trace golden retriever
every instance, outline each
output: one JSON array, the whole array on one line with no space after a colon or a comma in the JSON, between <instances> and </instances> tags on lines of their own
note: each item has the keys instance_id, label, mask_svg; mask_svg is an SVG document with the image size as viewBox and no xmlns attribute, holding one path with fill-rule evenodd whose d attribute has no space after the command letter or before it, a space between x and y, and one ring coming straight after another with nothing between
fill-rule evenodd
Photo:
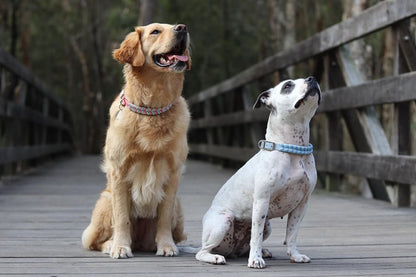
<instances>
[{"instance_id":1,"label":"golden retriever","mask_svg":"<svg viewBox=\"0 0 416 277\"><path fill-rule=\"evenodd\" d=\"M99 250L109 254L113 258L125 258L132 257L132 250L149 251L156 251L156 255L173 256L179 254L175 244L186 239L183 230L183 216L181 206L176 194L182 166L187 156L188 148L186 135L190 119L187 104L181 95L183 87L184 71L190 69L191 63L189 52L189 34L185 25L181 24L174 25L154 23L146 26L136 27L134 32L129 33L118 49L113 52L114 59L124 64L125 85L123 91L114 101L110 108L110 120L105 143L103 168L107 177L107 187L101 194L92 213L91 222L82 235L82 242L84 249Z\"/></svg>"}]
</instances>

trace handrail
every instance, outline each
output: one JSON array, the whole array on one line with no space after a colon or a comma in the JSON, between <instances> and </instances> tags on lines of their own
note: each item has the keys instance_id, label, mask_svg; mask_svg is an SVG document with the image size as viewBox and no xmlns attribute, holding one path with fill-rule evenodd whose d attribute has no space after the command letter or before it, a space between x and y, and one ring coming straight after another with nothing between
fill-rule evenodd
<instances>
[{"instance_id":1,"label":"handrail","mask_svg":"<svg viewBox=\"0 0 416 277\"><path fill-rule=\"evenodd\" d=\"M73 151L74 144L72 118L71 113L67 105L49 89L25 67L18 62L15 58L0 48L0 73L1 77L0 86L0 123L3 127L0 131L0 176L4 174L13 174L27 165L31 165L35 161L61 153Z\"/></svg>"},{"instance_id":2,"label":"handrail","mask_svg":"<svg viewBox=\"0 0 416 277\"><path fill-rule=\"evenodd\" d=\"M388 200L398 206L410 206L410 185L414 184L414 168L416 157L410 155L410 102L416 100L414 89L416 78L416 72L402 73L405 67L409 71L416 70L416 49L412 35L408 30L408 18L416 16L416 0L386 0L364 11L359 15L332 26L295 45L288 50L273 55L233 76L200 92L188 99L193 116L190 128L189 138L191 154L196 157L204 157L212 161L231 162L235 161L244 162L257 152L256 142L264 136L266 120L269 112L265 110L252 110L254 92L250 90L256 81L263 80L271 74L311 59L315 61L320 82L325 82L322 102L318 112L326 116L325 134L319 136L327 138L315 144L317 167L321 174L326 174L324 181L326 187L331 190L339 187L340 174L351 174L365 177L373 194L374 198ZM390 27L397 39L392 47L401 50L395 60L396 65L393 76L368 81L355 67L345 45L350 42L386 28ZM396 140L390 145L373 106L393 103L396 123L395 132ZM343 151L341 120L343 119L356 152ZM348 158L358 161L361 166L349 163ZM395 183L387 186L386 181Z\"/></svg>"}]
</instances>

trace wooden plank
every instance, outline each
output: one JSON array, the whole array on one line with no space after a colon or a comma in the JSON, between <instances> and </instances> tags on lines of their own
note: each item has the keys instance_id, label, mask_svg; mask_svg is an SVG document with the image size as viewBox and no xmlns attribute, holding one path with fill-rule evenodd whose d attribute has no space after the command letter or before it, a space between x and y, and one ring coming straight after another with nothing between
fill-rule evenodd
<instances>
[{"instance_id":1,"label":"wooden plank","mask_svg":"<svg viewBox=\"0 0 416 277\"><path fill-rule=\"evenodd\" d=\"M251 142L251 146L253 146L257 145L258 141L263 138L265 137L265 131L261 125L257 124L251 124L254 122L250 122L245 126L249 127L249 134ZM253 107L255 100L251 91L246 87L243 88L242 97L245 111L254 113L253 112ZM263 115L262 116L263 120L265 121L269 112L265 110L261 110L256 113L260 112L265 114Z\"/></svg>"},{"instance_id":2,"label":"wooden plank","mask_svg":"<svg viewBox=\"0 0 416 277\"><path fill-rule=\"evenodd\" d=\"M230 78L197 94L188 99L188 103L191 105L232 90L266 75L322 53L328 51L341 45L381 29L387 26L416 14L416 1L410 0L403 0L399 1L384 1L371 7L358 16L344 21L329 28L293 46L291 49L274 55Z\"/></svg>"},{"instance_id":3,"label":"wooden plank","mask_svg":"<svg viewBox=\"0 0 416 277\"><path fill-rule=\"evenodd\" d=\"M273 258L266 260L267 268L260 270L247 269L247 257L227 259L227 265L214 265L197 262L193 254L180 253L178 257L159 257L150 252L136 252L132 259L115 260L97 251L87 251L81 248L81 233L88 224L95 202L105 185L105 175L99 170L100 156L78 156L70 159L56 161L33 172L10 181L0 188L0 275L11 276L37 275L48 276L160 276L209 276L213 275L230 276L276 276L276 272L281 276L416 276L416 213L411 209L396 209L385 203L353 196L334 194L318 190L314 192L305 217L301 225L297 244L300 251L313 259L311 264L293 264L289 262L283 242L285 234L286 220L272 219L273 232L263 245L273 253ZM202 227L201 220L218 190L234 172L211 164L189 160L186 165L187 169L178 188L178 197L182 200L185 222L185 230L189 239L181 245L200 246Z\"/></svg>"},{"instance_id":4,"label":"wooden plank","mask_svg":"<svg viewBox=\"0 0 416 277\"><path fill-rule=\"evenodd\" d=\"M3 147L0 147L0 165L5 164L26 160L37 158L48 155L52 154L56 154L64 152L68 152L72 151L72 147L68 144L61 144L59 145L51 145L29 146Z\"/></svg>"},{"instance_id":5,"label":"wooden plank","mask_svg":"<svg viewBox=\"0 0 416 277\"><path fill-rule=\"evenodd\" d=\"M368 106L361 110L353 109L343 110L342 113L350 134L352 140L357 151L364 152L371 152L379 154L389 155L393 154L383 129L376 113L375 108L371 106ZM361 84L365 82L366 78L362 72L356 66L350 54L349 48L346 46L341 46L337 52L337 59L343 74L346 85L353 86ZM383 180L376 180L369 178L367 180L374 198L392 202L394 202L394 195L392 190L387 188Z\"/></svg>"},{"instance_id":6,"label":"wooden plank","mask_svg":"<svg viewBox=\"0 0 416 277\"><path fill-rule=\"evenodd\" d=\"M377 105L391 103L396 103L416 100L416 93L414 92L414 88L416 81L416 71L395 76L366 82L362 84L330 90L324 92L322 102L317 112L325 112L345 109L358 108L373 105Z\"/></svg>"},{"instance_id":7,"label":"wooden plank","mask_svg":"<svg viewBox=\"0 0 416 277\"><path fill-rule=\"evenodd\" d=\"M69 110L65 103L63 102L40 82L28 69L23 66L13 57L0 48L0 65L7 73L11 75L15 83L9 88L17 92L17 102L9 100L16 98L11 96L0 98L0 116L6 125L5 143L2 144L8 147L0 148L0 165L5 165L6 170L1 173L14 174L16 169L21 170L25 167L25 161L57 153L72 151L72 146L68 144L59 144L54 137L54 145L46 145L47 141L47 134L51 127L57 132L65 135L65 139L71 144L73 143L73 130L70 117L66 117L69 122L63 122L63 117L57 118L49 116L49 106L52 105L65 113L70 114ZM42 100L36 101L39 105L38 109L30 108L26 106L26 98ZM26 146L29 142L36 145ZM55 136L59 139L60 135Z\"/></svg>"},{"instance_id":8,"label":"wooden plank","mask_svg":"<svg viewBox=\"0 0 416 277\"><path fill-rule=\"evenodd\" d=\"M211 116L199 119L192 120L190 125L190 129L218 127L249 123L264 121L266 121L270 112L264 109L260 110L247 110L226 114L215 116Z\"/></svg>"},{"instance_id":9,"label":"wooden plank","mask_svg":"<svg viewBox=\"0 0 416 277\"><path fill-rule=\"evenodd\" d=\"M321 171L344 174L349 174L361 176L368 178L378 179L401 183L404 184L413 184L416 179L416 156L392 155L378 155L367 153L346 152L336 151L315 151L314 154L316 161L318 171Z\"/></svg>"},{"instance_id":10,"label":"wooden plank","mask_svg":"<svg viewBox=\"0 0 416 277\"><path fill-rule=\"evenodd\" d=\"M416 71L416 49L413 36L409 29L409 22L405 21L397 24L393 27L398 33L398 40L401 52L408 68L411 71Z\"/></svg>"},{"instance_id":11,"label":"wooden plank","mask_svg":"<svg viewBox=\"0 0 416 277\"><path fill-rule=\"evenodd\" d=\"M414 85L416 82L416 71L395 76L366 82L360 85L339 88L330 90L323 92L323 100L317 112L327 112L355 108L359 108L374 105L378 105L390 103L396 103L416 100L416 93L414 93ZM249 110L236 112L228 114L224 114L217 116L211 116L199 119L195 119L191 122L190 129L205 128L210 127L225 126L263 121L267 120L269 111L263 109L253 111Z\"/></svg>"},{"instance_id":12,"label":"wooden plank","mask_svg":"<svg viewBox=\"0 0 416 277\"><path fill-rule=\"evenodd\" d=\"M414 38L410 31L410 21L406 20L394 25L393 30L398 38L398 47L396 47L396 56L394 70L394 74L399 74L405 72L416 70L416 48L414 42ZM398 132L394 135L397 137L397 144L393 146L397 151L398 154L409 155L411 150L411 119L410 102L406 102L404 103L399 103L394 105L394 112L396 121L394 130ZM394 188L397 195L395 204L400 207L406 206L410 206L411 202L411 190L409 185L399 185ZM398 51L399 47L401 51Z\"/></svg>"},{"instance_id":13,"label":"wooden plank","mask_svg":"<svg viewBox=\"0 0 416 277\"><path fill-rule=\"evenodd\" d=\"M327 114L328 127L326 131L328 146L328 150L333 151L335 150L338 151L342 150L343 135L341 121L341 116L340 112L331 112ZM325 188L329 191L338 191L341 184L341 175L337 174L330 173L325 176Z\"/></svg>"},{"instance_id":14,"label":"wooden plank","mask_svg":"<svg viewBox=\"0 0 416 277\"><path fill-rule=\"evenodd\" d=\"M57 118L50 117L46 114L32 109L27 107L24 107L10 101L6 101L0 98L0 116L8 118L13 118L35 123L38 124L56 128L61 129L67 132L72 132L72 128L68 124L61 121Z\"/></svg>"},{"instance_id":15,"label":"wooden plank","mask_svg":"<svg viewBox=\"0 0 416 277\"><path fill-rule=\"evenodd\" d=\"M0 49L0 64L15 74L40 91L44 95L50 99L65 110L69 111L69 109L65 103L58 97L53 93L42 83L33 75L31 73L27 68L22 65L12 56L1 48Z\"/></svg>"}]
</instances>

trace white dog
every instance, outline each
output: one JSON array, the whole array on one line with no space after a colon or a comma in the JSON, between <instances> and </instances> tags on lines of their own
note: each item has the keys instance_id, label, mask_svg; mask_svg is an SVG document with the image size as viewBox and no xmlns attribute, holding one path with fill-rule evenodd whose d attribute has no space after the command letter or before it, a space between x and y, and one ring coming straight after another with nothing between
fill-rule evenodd
<instances>
[{"instance_id":1,"label":"white dog","mask_svg":"<svg viewBox=\"0 0 416 277\"><path fill-rule=\"evenodd\" d=\"M301 263L310 262L310 258L299 253L296 247L296 239L300 223L305 213L308 201L317 181L317 174L311 144L309 144L309 123L316 111L321 99L320 87L314 77L309 77L305 79L288 80L260 94L253 108L258 108L263 104L271 111L268 122L266 134L266 139L259 142L260 151L254 156L225 183L215 197L210 208L204 216L203 221L202 247L196 255L196 260L217 264L226 264L224 256L241 256L249 251L248 267L255 268L265 268L264 258L271 257L271 253L267 250L262 248L262 243L271 233L269 219L288 215L286 235L287 253L292 262Z\"/></svg>"}]
</instances>

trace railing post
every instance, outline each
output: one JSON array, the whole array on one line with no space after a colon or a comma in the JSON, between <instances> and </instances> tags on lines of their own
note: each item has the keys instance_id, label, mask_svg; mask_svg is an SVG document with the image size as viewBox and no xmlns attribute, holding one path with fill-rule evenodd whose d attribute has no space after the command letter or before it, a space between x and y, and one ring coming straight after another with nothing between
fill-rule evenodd
<instances>
[{"instance_id":1,"label":"railing post","mask_svg":"<svg viewBox=\"0 0 416 277\"><path fill-rule=\"evenodd\" d=\"M261 125L257 123L250 123L250 128L249 133L250 131L251 146L253 147L257 147L257 142L264 137L265 130L262 130ZM243 100L244 110L249 111L251 111L255 100L253 97L253 92L249 90L248 86L244 86L243 89L242 94Z\"/></svg>"},{"instance_id":2,"label":"railing post","mask_svg":"<svg viewBox=\"0 0 416 277\"><path fill-rule=\"evenodd\" d=\"M336 111L337 112L331 112L326 114L327 120L326 136L328 144L328 151L338 151L342 150L342 136L341 116L340 112ZM336 66L336 62L330 54L324 56L324 72L323 76L324 81L324 85L327 90L336 82L337 75L333 74L333 70ZM329 191L338 191L341 183L341 174L327 173L325 176L325 188Z\"/></svg>"},{"instance_id":3,"label":"railing post","mask_svg":"<svg viewBox=\"0 0 416 277\"><path fill-rule=\"evenodd\" d=\"M212 116L213 112L212 111L212 101L211 99L207 99L203 104L204 112L204 116L207 118L211 116ZM207 145L210 146L214 145L214 132L213 128L207 128L205 129L207 141ZM209 162L213 162L213 158L212 157L208 157Z\"/></svg>"},{"instance_id":4,"label":"railing post","mask_svg":"<svg viewBox=\"0 0 416 277\"><path fill-rule=\"evenodd\" d=\"M52 93L34 76L12 56L0 48L0 133L0 176L4 174L12 174L23 169L26 165L38 160L54 154L61 153L68 150L72 141L72 126L69 122L65 122L66 117L63 111L50 115L50 110L53 108L68 110L64 104ZM61 142L63 134L57 134L51 137L51 130L56 130L56 132L68 132L70 141L67 145L57 142L57 137Z\"/></svg>"},{"instance_id":5,"label":"railing post","mask_svg":"<svg viewBox=\"0 0 416 277\"><path fill-rule=\"evenodd\" d=\"M393 74L396 75L416 70L416 48L414 44L414 39L409 29L409 20L405 20L393 25L392 30L395 39L393 40L395 52L394 63L394 70ZM410 109L410 103L408 102L394 104L394 115L395 120L394 125L395 126L393 136L396 137L394 148L397 152L394 154L405 155L410 155L410 120L411 116ZM401 207L406 206L410 206L411 202L411 188L409 184L398 184L394 187L396 196L394 205Z\"/></svg>"}]
</instances>

